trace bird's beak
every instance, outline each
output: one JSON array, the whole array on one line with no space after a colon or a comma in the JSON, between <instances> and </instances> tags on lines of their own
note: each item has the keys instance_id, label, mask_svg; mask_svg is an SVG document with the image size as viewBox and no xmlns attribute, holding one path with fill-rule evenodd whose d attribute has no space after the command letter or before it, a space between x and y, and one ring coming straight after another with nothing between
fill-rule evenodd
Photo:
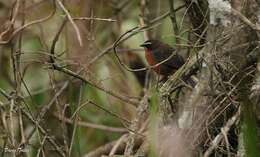
<instances>
[{"instance_id":1,"label":"bird's beak","mask_svg":"<svg viewBox=\"0 0 260 157\"><path fill-rule=\"evenodd\" d=\"M141 47L145 47L146 44L144 43L139 46Z\"/></svg>"}]
</instances>

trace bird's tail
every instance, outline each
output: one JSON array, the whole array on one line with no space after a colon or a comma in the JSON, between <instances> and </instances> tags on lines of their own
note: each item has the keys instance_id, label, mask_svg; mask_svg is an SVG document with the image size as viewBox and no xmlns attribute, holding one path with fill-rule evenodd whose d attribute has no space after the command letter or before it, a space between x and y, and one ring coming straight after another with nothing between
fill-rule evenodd
<instances>
[{"instance_id":1,"label":"bird's tail","mask_svg":"<svg viewBox=\"0 0 260 157\"><path fill-rule=\"evenodd\" d=\"M188 73L188 74L182 76L182 80L187 84L191 86L193 88L195 87L198 81L197 80L195 77L201 66L201 60L200 60L196 63L198 64L196 64L192 67Z\"/></svg>"},{"instance_id":2,"label":"bird's tail","mask_svg":"<svg viewBox=\"0 0 260 157\"><path fill-rule=\"evenodd\" d=\"M189 85L193 88L195 87L197 83L194 78L191 77L193 76L184 75L182 78L182 79L185 83Z\"/></svg>"}]
</instances>

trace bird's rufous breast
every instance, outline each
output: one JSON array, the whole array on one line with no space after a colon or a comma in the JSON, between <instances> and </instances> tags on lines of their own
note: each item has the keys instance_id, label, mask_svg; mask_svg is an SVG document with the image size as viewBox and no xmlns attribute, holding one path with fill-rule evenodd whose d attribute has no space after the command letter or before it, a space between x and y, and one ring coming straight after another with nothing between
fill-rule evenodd
<instances>
[{"instance_id":1,"label":"bird's rufous breast","mask_svg":"<svg viewBox=\"0 0 260 157\"><path fill-rule=\"evenodd\" d=\"M151 51L149 49L145 48L145 57L147 61L150 66L154 66L154 65L158 64L155 60L153 56ZM155 72L160 73L160 69L159 65L157 66L156 66L152 68Z\"/></svg>"}]
</instances>

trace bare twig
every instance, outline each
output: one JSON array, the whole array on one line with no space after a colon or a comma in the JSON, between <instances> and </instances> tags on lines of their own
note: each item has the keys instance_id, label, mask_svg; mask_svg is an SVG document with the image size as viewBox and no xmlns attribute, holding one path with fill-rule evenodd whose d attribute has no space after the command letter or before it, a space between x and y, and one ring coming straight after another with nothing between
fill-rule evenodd
<instances>
[{"instance_id":1,"label":"bare twig","mask_svg":"<svg viewBox=\"0 0 260 157\"><path fill-rule=\"evenodd\" d=\"M140 3L140 11L141 13L140 18L139 22L140 20L140 25L141 27L148 26L149 26L148 16L147 18L146 14L147 16L146 12L147 8L148 10L146 0L141 0ZM147 40L151 37L150 36L148 30L144 30L144 39Z\"/></svg>"},{"instance_id":2,"label":"bare twig","mask_svg":"<svg viewBox=\"0 0 260 157\"><path fill-rule=\"evenodd\" d=\"M91 102L90 100L86 102L89 103L99 108L104 111L117 118L123 121L129 123L127 124L131 124L131 122L127 119L119 115L118 114L108 110L108 109L105 108L99 105L98 105L92 101Z\"/></svg>"},{"instance_id":3,"label":"bare twig","mask_svg":"<svg viewBox=\"0 0 260 157\"><path fill-rule=\"evenodd\" d=\"M211 145L204 154L203 156L206 157L210 156L210 155L214 149L218 146L222 139L223 139L224 135L221 131L214 139L211 143ZM225 134L227 134L230 129L235 123L239 117L240 115L240 109L234 114L236 115L233 115L221 129L222 129Z\"/></svg>"},{"instance_id":4,"label":"bare twig","mask_svg":"<svg viewBox=\"0 0 260 157\"><path fill-rule=\"evenodd\" d=\"M60 0L56 0L59 5L66 15L68 19L72 25L76 33L78 41L79 41L79 45L82 46L83 46L82 40L78 26L77 26L69 12L65 7L61 1Z\"/></svg>"},{"instance_id":5,"label":"bare twig","mask_svg":"<svg viewBox=\"0 0 260 157\"><path fill-rule=\"evenodd\" d=\"M5 98L9 100L10 98L11 100L11 96L8 96L10 95L5 92L7 91L5 91L1 88L0 87L0 92Z\"/></svg>"},{"instance_id":6,"label":"bare twig","mask_svg":"<svg viewBox=\"0 0 260 157\"><path fill-rule=\"evenodd\" d=\"M52 40L52 44L50 50L50 57L49 55L50 59L50 63L54 65L53 66L55 66L54 63L55 65L55 48L60 36L62 31L65 26L67 20L65 19L64 19L61 25L62 26L60 26L58 31L54 37L53 42Z\"/></svg>"},{"instance_id":7,"label":"bare twig","mask_svg":"<svg viewBox=\"0 0 260 157\"><path fill-rule=\"evenodd\" d=\"M116 20L112 19L99 18L95 17L75 17L71 19L76 20L90 20L103 21L112 22L116 22Z\"/></svg>"},{"instance_id":8,"label":"bare twig","mask_svg":"<svg viewBox=\"0 0 260 157\"><path fill-rule=\"evenodd\" d=\"M223 128L221 128L221 132L223 135L225 140L227 151L227 156L230 157L231 157L230 150L230 145L228 139L228 137L226 133Z\"/></svg>"},{"instance_id":9,"label":"bare twig","mask_svg":"<svg viewBox=\"0 0 260 157\"><path fill-rule=\"evenodd\" d=\"M31 26L37 24L44 22L48 20L55 14L56 10L56 8L54 4L54 9L50 14L43 18L29 22L30 23L25 24L14 31L10 37L9 36L8 40L4 41L0 41L0 45L9 43L17 34L26 28Z\"/></svg>"},{"instance_id":10,"label":"bare twig","mask_svg":"<svg viewBox=\"0 0 260 157\"><path fill-rule=\"evenodd\" d=\"M106 144L101 146L85 155L83 156L86 157L100 157L100 156L109 154L109 153L114 146L117 142L119 140L115 140L117 141L114 141L107 143ZM126 140L127 140L125 137L124 139L117 148L117 151L123 151L126 145ZM137 147L140 145L143 140L143 138L139 137L137 137L136 142L137 143L135 143Z\"/></svg>"},{"instance_id":11,"label":"bare twig","mask_svg":"<svg viewBox=\"0 0 260 157\"><path fill-rule=\"evenodd\" d=\"M141 101L137 109L137 114L132 123L130 127L130 128L136 132L140 132L140 133L147 127L146 125L142 126L141 124L145 124L145 119L146 121L148 110L148 100L149 94L150 93L146 92ZM132 131L129 135L126 146L125 150L124 155L133 155L135 143L136 143L136 133L135 135ZM142 128L143 127L145 128Z\"/></svg>"},{"instance_id":12,"label":"bare twig","mask_svg":"<svg viewBox=\"0 0 260 157\"><path fill-rule=\"evenodd\" d=\"M172 23L174 34L174 36L178 36L179 34L179 30L176 18L176 11L174 9L174 0L169 0L170 10L170 16ZM176 42L177 43L179 44L180 43L179 38L175 38Z\"/></svg>"},{"instance_id":13,"label":"bare twig","mask_svg":"<svg viewBox=\"0 0 260 157\"><path fill-rule=\"evenodd\" d=\"M119 138L119 139L112 148L109 154L110 156L115 154L118 148L121 144L121 143L125 141L128 136L129 135L125 134L124 135Z\"/></svg>"},{"instance_id":14,"label":"bare twig","mask_svg":"<svg viewBox=\"0 0 260 157\"><path fill-rule=\"evenodd\" d=\"M110 132L124 133L128 131L128 130L124 128L120 128L108 126L97 124L86 122L78 120L76 123L78 126L91 128L96 129L102 130ZM72 124L74 124L74 121L71 119L64 117L62 117L56 114L53 115L59 119L59 120L63 120L67 123Z\"/></svg>"},{"instance_id":15,"label":"bare twig","mask_svg":"<svg viewBox=\"0 0 260 157\"><path fill-rule=\"evenodd\" d=\"M67 87L69 83L68 82L64 84L54 96L50 102L46 105L43 105L45 106L41 109L41 113L40 111L37 118L38 121L42 120L42 119L46 113L55 102L56 100L62 93Z\"/></svg>"},{"instance_id":16,"label":"bare twig","mask_svg":"<svg viewBox=\"0 0 260 157\"><path fill-rule=\"evenodd\" d=\"M18 48L17 53L15 57L16 61L16 68L17 70L15 75L16 87L16 97L18 98L19 95L21 95L21 84L24 82L22 81L23 79L21 75L20 76L21 72L21 52L23 44L23 35L21 32L18 39ZM19 105L18 112L19 128L21 139L20 143L25 143L25 139L24 128L23 119L21 109L21 105ZM21 2L21 10L25 10L26 2L27 1L23 0ZM21 25L24 25L25 21L25 15L24 13L22 17L22 21ZM20 99L16 99L16 103L19 104L20 104Z\"/></svg>"},{"instance_id":17,"label":"bare twig","mask_svg":"<svg viewBox=\"0 0 260 157\"><path fill-rule=\"evenodd\" d=\"M236 16L243 22L252 28L253 30L260 31L260 26L257 25L252 23L248 18L238 11L236 9L232 8L231 7L232 11L232 14Z\"/></svg>"},{"instance_id":18,"label":"bare twig","mask_svg":"<svg viewBox=\"0 0 260 157\"><path fill-rule=\"evenodd\" d=\"M41 126L39 125L38 121L33 118L29 113L23 110L22 111L23 115L25 115L38 129L39 127L40 132L43 134L48 136L48 137L47 140L48 141L52 144L59 154L64 157L66 156L62 149L61 150L61 146L58 144L57 143L52 137L49 137L46 130Z\"/></svg>"}]
</instances>

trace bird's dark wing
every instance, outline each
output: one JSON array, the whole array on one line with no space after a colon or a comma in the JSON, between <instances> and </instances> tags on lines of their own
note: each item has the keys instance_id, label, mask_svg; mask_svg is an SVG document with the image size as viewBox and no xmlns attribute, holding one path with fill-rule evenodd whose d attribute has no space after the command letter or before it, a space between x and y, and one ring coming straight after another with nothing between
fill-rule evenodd
<instances>
[{"instance_id":1,"label":"bird's dark wing","mask_svg":"<svg viewBox=\"0 0 260 157\"><path fill-rule=\"evenodd\" d=\"M167 59L167 61L163 63L163 65L173 69L177 69L181 67L184 63L184 60L182 56L178 55L175 51L175 49L166 44L163 44L163 46L161 46L155 49L152 53L154 58L158 63L163 61ZM169 59L168 59L170 56L173 56Z\"/></svg>"}]
</instances>

